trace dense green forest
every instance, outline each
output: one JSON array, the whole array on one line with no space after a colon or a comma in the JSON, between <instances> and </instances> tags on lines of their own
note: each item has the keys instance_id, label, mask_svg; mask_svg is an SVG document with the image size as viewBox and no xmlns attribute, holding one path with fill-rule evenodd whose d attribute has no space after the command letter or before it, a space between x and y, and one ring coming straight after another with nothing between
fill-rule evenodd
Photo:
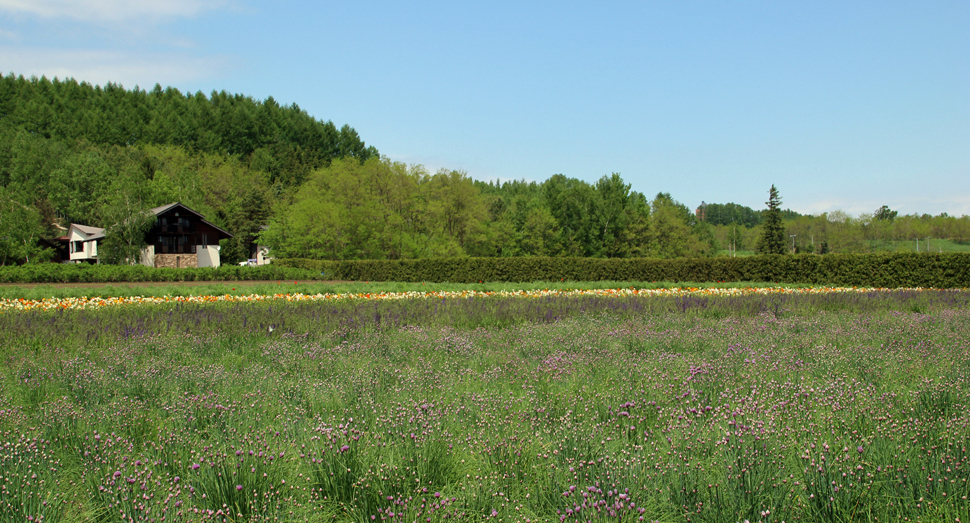
<instances>
[{"instance_id":1,"label":"dense green forest","mask_svg":"<svg viewBox=\"0 0 970 523\"><path fill-rule=\"evenodd\" d=\"M474 181L464 171L442 170L430 175L422 166L409 166L384 159L372 158L361 163L355 159L335 159L330 166L315 171L293 197L291 204L274 215L262 237L278 257L334 259L385 259L476 256L571 256L606 257L653 256L668 257L710 255L716 251L712 228L696 221L693 212L664 193L650 200L634 191L616 174L604 176L594 184L556 174L544 182L508 182L500 185Z\"/></svg>"},{"instance_id":2,"label":"dense green forest","mask_svg":"<svg viewBox=\"0 0 970 523\"><path fill-rule=\"evenodd\" d=\"M236 235L223 249L223 257L229 262L249 257L249 244L278 206L285 206L310 173L341 157L363 161L379 155L375 148L366 146L353 128L317 120L295 105L281 106L271 98L263 101L223 92L184 94L175 89L129 90L110 83L102 87L72 80L27 79L10 74L0 80L0 264L17 263L45 258L36 238L56 236L71 222L107 227L123 221L133 213L177 200L185 203Z\"/></svg>"},{"instance_id":3,"label":"dense green forest","mask_svg":"<svg viewBox=\"0 0 970 523\"><path fill-rule=\"evenodd\" d=\"M122 226L149 208L178 200L235 235L221 246L225 264L248 258L254 241L271 246L274 256L325 259L389 259L478 256L678 257L752 253L762 235L764 212L735 204L702 204L695 212L663 191L652 198L633 190L616 172L591 183L557 174L541 182L515 181L498 184L472 180L465 171L444 169L431 174L422 166L391 161L366 144L350 126L315 119L299 107L223 92L184 94L175 89L129 90L110 83L103 87L70 80L10 76L0 78L0 264L43 261L47 254L37 239L60 236L71 222L109 228L105 246L109 255L113 238L126 234ZM783 209L784 236L800 252L869 252L883 250L910 250L913 238L944 238L961 242L970 239L970 217L901 216L885 207L857 218L840 212L808 217Z\"/></svg>"}]
</instances>

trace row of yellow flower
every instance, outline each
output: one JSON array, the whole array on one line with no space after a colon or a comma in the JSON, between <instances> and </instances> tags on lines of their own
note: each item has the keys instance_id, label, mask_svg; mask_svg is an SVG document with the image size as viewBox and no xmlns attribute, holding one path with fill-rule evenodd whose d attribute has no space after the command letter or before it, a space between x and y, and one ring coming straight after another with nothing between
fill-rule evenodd
<instances>
[{"instance_id":1,"label":"row of yellow flower","mask_svg":"<svg viewBox=\"0 0 970 523\"><path fill-rule=\"evenodd\" d=\"M37 300L17 299L0 299L0 312L9 311L79 309L95 309L109 306L151 304L236 302L293 301L391 300L410 299L450 299L492 297L506 297L539 298L557 296L611 296L615 297L638 296L648 297L697 295L706 296L728 296L792 294L855 293L886 292L891 289L859 287L822 287L800 288L768 287L712 288L681 287L681 288L645 289L628 288L600 289L493 291L474 291L397 292L363 293L311 294L294 293L265 295L234 295L176 296L146 297L142 296L101 298L97 297L54 298ZM917 288L897 290L923 290Z\"/></svg>"}]
</instances>

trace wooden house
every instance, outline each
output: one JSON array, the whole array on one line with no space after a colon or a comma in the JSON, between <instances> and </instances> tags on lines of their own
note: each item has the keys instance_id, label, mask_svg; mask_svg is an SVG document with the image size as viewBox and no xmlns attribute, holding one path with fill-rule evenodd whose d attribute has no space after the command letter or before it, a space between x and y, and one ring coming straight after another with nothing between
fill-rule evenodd
<instances>
[{"instance_id":1,"label":"wooden house","mask_svg":"<svg viewBox=\"0 0 970 523\"><path fill-rule=\"evenodd\" d=\"M152 267L187 268L192 267L220 267L219 240L233 237L227 231L212 224L197 212L178 202L154 208L149 211L155 215L156 221L146 236L146 247L142 249L140 263ZM68 233L69 258L71 263L98 263L98 241L105 237L105 229L72 223Z\"/></svg>"},{"instance_id":2,"label":"wooden house","mask_svg":"<svg viewBox=\"0 0 970 523\"><path fill-rule=\"evenodd\" d=\"M176 202L151 209L156 218L156 222L146 237L147 246L142 252L142 264L155 267L185 268L190 267L220 267L219 240L231 238L231 234L207 221L202 215L180 203Z\"/></svg>"}]
</instances>

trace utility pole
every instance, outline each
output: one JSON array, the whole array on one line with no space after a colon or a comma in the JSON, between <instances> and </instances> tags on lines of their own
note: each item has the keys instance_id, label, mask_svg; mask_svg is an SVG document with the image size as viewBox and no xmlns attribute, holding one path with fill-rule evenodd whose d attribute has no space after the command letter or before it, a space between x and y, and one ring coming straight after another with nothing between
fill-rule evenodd
<instances>
[{"instance_id":1,"label":"utility pole","mask_svg":"<svg viewBox=\"0 0 970 523\"><path fill-rule=\"evenodd\" d=\"M916 252L919 253L919 239L917 236L916 241Z\"/></svg>"},{"instance_id":2,"label":"utility pole","mask_svg":"<svg viewBox=\"0 0 970 523\"><path fill-rule=\"evenodd\" d=\"M796 253L795 252L795 240L794 240L797 235L795 234L790 235L790 236L792 239L792 254Z\"/></svg>"}]
</instances>

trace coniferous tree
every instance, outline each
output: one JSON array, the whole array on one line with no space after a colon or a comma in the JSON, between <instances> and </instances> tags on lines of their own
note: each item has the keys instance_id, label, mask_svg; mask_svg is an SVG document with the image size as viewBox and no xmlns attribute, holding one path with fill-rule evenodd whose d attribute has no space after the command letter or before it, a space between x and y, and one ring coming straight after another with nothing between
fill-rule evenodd
<instances>
[{"instance_id":1,"label":"coniferous tree","mask_svg":"<svg viewBox=\"0 0 970 523\"><path fill-rule=\"evenodd\" d=\"M772 184L769 194L768 209L764 211L763 228L763 234L758 243L757 249L760 254L786 254L785 233L785 228L782 219L782 212L780 208L781 200L777 189Z\"/></svg>"}]
</instances>

